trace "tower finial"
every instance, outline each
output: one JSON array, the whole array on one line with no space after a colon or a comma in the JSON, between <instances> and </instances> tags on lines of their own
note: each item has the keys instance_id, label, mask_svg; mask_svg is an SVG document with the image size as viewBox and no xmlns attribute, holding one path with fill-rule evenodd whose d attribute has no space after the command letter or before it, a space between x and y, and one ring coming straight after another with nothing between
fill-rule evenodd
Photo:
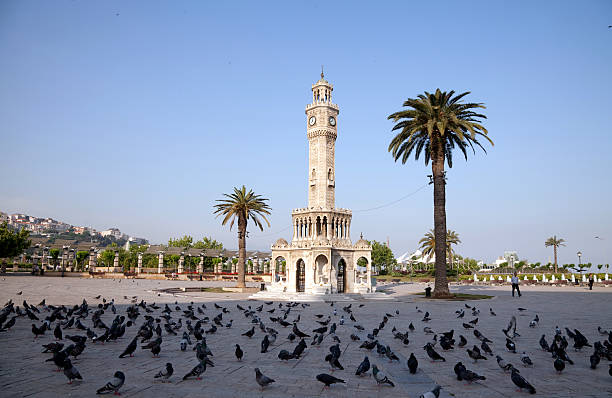
<instances>
[{"instance_id":1,"label":"tower finial","mask_svg":"<svg viewBox=\"0 0 612 398\"><path fill-rule=\"evenodd\" d=\"M322 64L321 67L321 79L324 79L324 69Z\"/></svg>"},{"instance_id":2,"label":"tower finial","mask_svg":"<svg viewBox=\"0 0 612 398\"><path fill-rule=\"evenodd\" d=\"M360 235L360 239L363 239L363 234L361 231Z\"/></svg>"}]
</instances>

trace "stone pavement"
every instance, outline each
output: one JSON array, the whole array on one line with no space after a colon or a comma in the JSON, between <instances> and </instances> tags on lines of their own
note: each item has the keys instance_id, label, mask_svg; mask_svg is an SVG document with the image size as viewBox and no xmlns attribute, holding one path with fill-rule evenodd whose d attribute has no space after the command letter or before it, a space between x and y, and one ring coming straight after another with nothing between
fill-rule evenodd
<instances>
[{"instance_id":1,"label":"stone pavement","mask_svg":"<svg viewBox=\"0 0 612 398\"><path fill-rule=\"evenodd\" d=\"M560 376L554 371L550 355L539 348L538 339L545 333L550 344L556 326L580 329L590 342L606 338L597 332L597 325L607 330L612 329L611 288L597 288L592 292L577 287L523 287L523 298L512 298L508 287L454 287L454 291L494 295L494 299L457 302L425 300L411 293L424 290L424 284L401 284L388 287L393 300L353 302L352 307L357 323L365 327L366 332L358 332L341 308L348 303L312 303L304 309L300 306L293 308L287 319L291 321L300 315L299 329L310 334L316 326L314 314L330 314L336 323L343 313L347 322L337 330L343 352L340 361L346 370L333 373L346 381L346 385L335 385L325 391L315 378L318 373L331 373L323 359L332 343L328 336L318 348L309 345L301 359L282 362L276 358L281 349L292 350L295 345L286 339L290 330L268 320L279 313L278 302L264 306L264 311L276 307L275 314L260 313L266 325L279 330L279 337L268 353L260 354L260 344L263 334L258 328L252 339L239 335L251 327L250 321L236 308L236 304L255 307L262 303L247 300L248 294L232 293L187 293L176 295L158 294L155 289L186 286L221 286L219 282L162 281L151 280L118 280L5 276L0 281L0 305L11 299L20 307L24 299L35 306L45 297L48 304L76 305L85 297L92 308L102 301L93 298L99 294L108 300L114 297L118 312L123 315L132 295L149 303L177 303L184 310L191 300L197 305L206 304L205 314L211 319L219 313L212 302L227 307L231 312L223 316L224 322L234 319L232 329L224 328L207 337L215 367L209 367L201 380L180 380L197 362L190 347L185 353L179 350L180 336L168 336L164 330L161 358L153 358L150 352L138 349L134 358L118 358L143 321L145 311L119 341L102 345L89 342L83 354L72 362L85 379L70 386L62 373L54 372L54 365L43 361L51 356L41 353L41 344L53 341L53 332L48 332L34 343L29 318L19 318L15 327L0 334L0 389L2 397L41 397L92 396L118 369L126 373L126 383L121 392L124 397L193 397L200 396L223 397L415 397L437 384L443 386L441 397L494 397L527 396L526 392L517 392L508 375L499 369L494 358L474 364L462 348L442 352L438 344L435 349L448 360L443 363L430 363L422 347L433 338L422 331L426 325L438 333L454 329L456 340L460 334L467 338L469 347L480 342L460 324L473 318L467 309L464 319L457 319L454 312L466 303L481 309L477 329L493 341L492 350L521 370L521 374L536 387L538 396L559 397L606 397L612 395L612 378L608 374L608 363L604 359L596 370L589 369L590 348L577 352L568 348L568 354L575 361ZM348 336L353 332L363 337L379 324L385 313L395 314L396 309L401 313L391 319L378 336L402 358L401 363L393 362L358 347L360 342L352 342ZM517 350L526 352L536 364L532 369L520 366L519 354L511 354L504 349L505 338L501 331L513 314L518 320ZM370 375L360 378L353 373L365 355L385 371L396 384L396 388L378 387ZM468 368L487 377L485 381L468 385L456 380L452 366L461 360ZM171 362L176 370L171 383L153 382L153 375L163 368L166 362ZM392 337L391 328L406 331L410 322L416 327L407 346ZM254 367L277 381L262 392L255 382ZM406 369L405 359L413 352L419 360L419 373L411 376ZM239 363L234 356L234 343L239 343L245 352L245 359ZM416 307L431 314L432 321L424 323ZM541 320L537 328L529 328L528 323L537 313ZM115 315L108 311L102 318L109 325ZM85 334L75 329L67 329L64 334ZM516 310L518 306L529 309L524 314ZM91 327L91 315L82 323ZM489 315L489 307L497 313L496 317ZM175 310L171 315L177 320L179 315ZM161 309L150 315L161 315Z\"/></svg>"}]
</instances>

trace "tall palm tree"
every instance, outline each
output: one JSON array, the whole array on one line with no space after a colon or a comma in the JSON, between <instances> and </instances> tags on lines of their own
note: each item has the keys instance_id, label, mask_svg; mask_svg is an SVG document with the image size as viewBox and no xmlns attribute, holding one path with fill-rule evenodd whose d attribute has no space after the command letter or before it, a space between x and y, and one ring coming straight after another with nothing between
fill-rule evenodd
<instances>
[{"instance_id":1,"label":"tall palm tree","mask_svg":"<svg viewBox=\"0 0 612 398\"><path fill-rule=\"evenodd\" d=\"M419 242L420 246L419 247L422 251L423 256L428 258L435 254L436 242L434 230L429 230ZM456 232L452 230L448 230L446 237L446 243L447 247L446 252L447 259L452 259L452 257L455 253L451 245L461 243L459 236Z\"/></svg>"},{"instance_id":2,"label":"tall palm tree","mask_svg":"<svg viewBox=\"0 0 612 398\"><path fill-rule=\"evenodd\" d=\"M446 182L444 167L445 162L452 168L452 153L455 148L460 149L467 161L467 149L475 150L475 145L484 150L476 136L482 137L494 145L488 136L488 132L481 122L486 116L475 111L479 108L486 108L482 103L466 103L461 100L470 92L455 95L455 91L443 92L438 89L433 94L426 92L415 99L409 98L402 105L409 108L392 114L387 118L396 123L391 131L400 131L391 141L388 148L396 161L401 160L404 165L414 151L415 161L423 154L426 165L432 162L432 173L434 208L434 234L438 242L445 242L435 248L435 280L434 297L444 297L450 295L446 273L445 239L446 235L445 186Z\"/></svg>"},{"instance_id":3,"label":"tall palm tree","mask_svg":"<svg viewBox=\"0 0 612 398\"><path fill-rule=\"evenodd\" d=\"M239 251L237 288L245 288L246 233L247 225L250 218L257 227L263 231L263 219L269 228L270 224L265 215L269 215L271 209L267 203L268 199L255 194L252 190L247 191L244 184L242 188L234 188L234 192L230 194L223 194L227 198L218 200L218 204L213 206L217 209L213 212L218 216L223 215L222 225L225 225L230 219L230 231L237 219L238 229Z\"/></svg>"},{"instance_id":4,"label":"tall palm tree","mask_svg":"<svg viewBox=\"0 0 612 398\"><path fill-rule=\"evenodd\" d=\"M551 246L553 247L554 255L554 272L557 273L558 266L557 261L557 250L559 246L565 246L565 240L561 238L557 238L555 234L553 237L548 238L545 242L545 247L549 247Z\"/></svg>"}]
</instances>

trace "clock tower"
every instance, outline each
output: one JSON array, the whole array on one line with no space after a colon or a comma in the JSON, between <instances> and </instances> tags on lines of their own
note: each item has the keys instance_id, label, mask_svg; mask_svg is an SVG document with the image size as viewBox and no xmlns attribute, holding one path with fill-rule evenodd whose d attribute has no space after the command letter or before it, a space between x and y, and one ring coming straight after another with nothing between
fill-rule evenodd
<instances>
[{"instance_id":1,"label":"clock tower","mask_svg":"<svg viewBox=\"0 0 612 398\"><path fill-rule=\"evenodd\" d=\"M312 87L312 103L306 106L307 134L309 145L308 194L308 208L313 208L330 210L335 208L335 143L337 136L337 118L339 111L338 105L332 103L332 97L333 85L324 79L324 75L321 71L321 78Z\"/></svg>"}]
</instances>

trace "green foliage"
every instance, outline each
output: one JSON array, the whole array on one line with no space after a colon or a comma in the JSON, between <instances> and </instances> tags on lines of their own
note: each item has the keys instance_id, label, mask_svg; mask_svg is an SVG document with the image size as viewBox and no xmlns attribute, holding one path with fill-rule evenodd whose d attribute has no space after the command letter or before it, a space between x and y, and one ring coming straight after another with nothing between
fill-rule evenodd
<instances>
[{"instance_id":1,"label":"green foliage","mask_svg":"<svg viewBox=\"0 0 612 398\"><path fill-rule=\"evenodd\" d=\"M193 239L190 235L185 235L181 238L174 239L170 238L168 242L168 246L175 247L185 248L189 248L192 247L193 243Z\"/></svg>"},{"instance_id":2,"label":"green foliage","mask_svg":"<svg viewBox=\"0 0 612 398\"><path fill-rule=\"evenodd\" d=\"M113 266L114 263L115 251L110 249L107 249L101 253L99 259L99 263L103 265L104 266L109 267Z\"/></svg>"},{"instance_id":3,"label":"green foliage","mask_svg":"<svg viewBox=\"0 0 612 398\"><path fill-rule=\"evenodd\" d=\"M31 241L29 238L29 233L27 230L23 229L17 232L9 229L7 221L0 225L0 258L8 258L18 256L31 246Z\"/></svg>"},{"instance_id":4,"label":"green foliage","mask_svg":"<svg viewBox=\"0 0 612 398\"><path fill-rule=\"evenodd\" d=\"M377 269L385 269L386 272L386 267L396 266L397 262L390 248L384 244L374 240L375 241L370 242L372 249L371 260L372 258L372 266L377 267Z\"/></svg>"},{"instance_id":5,"label":"green foliage","mask_svg":"<svg viewBox=\"0 0 612 398\"><path fill-rule=\"evenodd\" d=\"M81 270L84 268L85 262L89 256L89 252L87 251L77 251L76 255L77 269Z\"/></svg>"},{"instance_id":6,"label":"green foliage","mask_svg":"<svg viewBox=\"0 0 612 398\"><path fill-rule=\"evenodd\" d=\"M436 246L434 230L432 229L424 235L424 237L419 240L420 248L422 250L423 256L429 258L435 254L435 248ZM447 258L449 259L453 258L454 252L452 248L453 243L455 245L462 242L460 241L459 236L456 232L452 230L447 230L446 241L447 250L446 248Z\"/></svg>"},{"instance_id":7,"label":"green foliage","mask_svg":"<svg viewBox=\"0 0 612 398\"><path fill-rule=\"evenodd\" d=\"M360 257L357 262L358 266L362 267L366 267L367 265L367 261L364 257Z\"/></svg>"},{"instance_id":8,"label":"green foliage","mask_svg":"<svg viewBox=\"0 0 612 398\"><path fill-rule=\"evenodd\" d=\"M52 264L57 266L60 253L60 250L57 248L51 248L49 251L49 253L52 259Z\"/></svg>"},{"instance_id":9,"label":"green foliage","mask_svg":"<svg viewBox=\"0 0 612 398\"><path fill-rule=\"evenodd\" d=\"M222 243L215 240L210 237L208 237L204 236L203 239L194 243L193 247L197 249L212 249L223 250L223 245Z\"/></svg>"}]
</instances>

